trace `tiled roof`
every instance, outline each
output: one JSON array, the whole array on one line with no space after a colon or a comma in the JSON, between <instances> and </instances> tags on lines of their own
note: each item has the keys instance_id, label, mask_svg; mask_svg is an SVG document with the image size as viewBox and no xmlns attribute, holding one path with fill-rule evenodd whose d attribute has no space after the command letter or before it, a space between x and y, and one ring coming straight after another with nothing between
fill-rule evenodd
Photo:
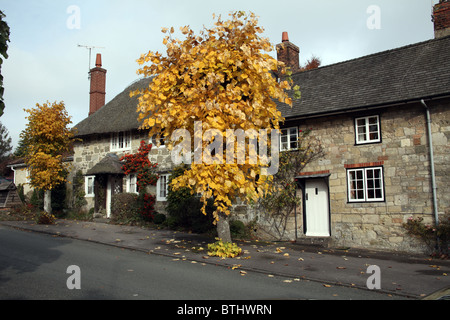
<instances>
[{"instance_id":1,"label":"tiled roof","mask_svg":"<svg viewBox=\"0 0 450 320\"><path fill-rule=\"evenodd\" d=\"M450 37L431 40L343 62L296 74L292 76L294 82L300 86L301 96L300 101L295 101L292 108L283 104L279 104L279 108L285 118L317 115L390 104L450 94Z\"/></svg>"}]
</instances>

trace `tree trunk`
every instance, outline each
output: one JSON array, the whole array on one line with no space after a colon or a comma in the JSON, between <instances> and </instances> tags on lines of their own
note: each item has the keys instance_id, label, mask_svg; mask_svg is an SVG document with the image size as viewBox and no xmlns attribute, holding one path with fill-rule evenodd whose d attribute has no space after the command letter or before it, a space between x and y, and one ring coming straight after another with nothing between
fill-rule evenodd
<instances>
[{"instance_id":1,"label":"tree trunk","mask_svg":"<svg viewBox=\"0 0 450 320\"><path fill-rule=\"evenodd\" d=\"M46 190L44 193L44 211L50 214L52 213L51 200L51 190Z\"/></svg>"},{"instance_id":2,"label":"tree trunk","mask_svg":"<svg viewBox=\"0 0 450 320\"><path fill-rule=\"evenodd\" d=\"M219 217L220 218L218 222L217 223L217 228L218 238L222 240L222 242L232 242L230 228L229 221L229 217L223 214L220 214Z\"/></svg>"}]
</instances>

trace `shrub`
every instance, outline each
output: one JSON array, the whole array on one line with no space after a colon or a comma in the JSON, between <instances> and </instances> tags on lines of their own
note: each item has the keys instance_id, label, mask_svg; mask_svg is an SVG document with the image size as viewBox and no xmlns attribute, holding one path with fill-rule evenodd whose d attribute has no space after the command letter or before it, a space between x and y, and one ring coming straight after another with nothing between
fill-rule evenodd
<instances>
[{"instance_id":1,"label":"shrub","mask_svg":"<svg viewBox=\"0 0 450 320\"><path fill-rule=\"evenodd\" d=\"M138 205L139 209L139 213L141 217L144 221L150 222L153 221L155 213L154 204L155 206L156 197L153 195L141 192L137 198Z\"/></svg>"},{"instance_id":2,"label":"shrub","mask_svg":"<svg viewBox=\"0 0 450 320\"><path fill-rule=\"evenodd\" d=\"M66 204L66 194L67 192L65 183L61 183L51 190L51 203L52 211L55 216L59 218L63 218L65 214Z\"/></svg>"},{"instance_id":3,"label":"shrub","mask_svg":"<svg viewBox=\"0 0 450 320\"><path fill-rule=\"evenodd\" d=\"M139 205L138 207L137 195L132 193L120 193L122 194L117 194L112 197L111 210L111 220L116 223L132 224L137 222L140 218Z\"/></svg>"},{"instance_id":4,"label":"shrub","mask_svg":"<svg viewBox=\"0 0 450 320\"><path fill-rule=\"evenodd\" d=\"M181 188L175 191L169 184L166 209L168 213L170 220L168 223L169 228L179 227L190 230L196 233L204 233L214 229L212 212L214 211L213 201L211 200L206 208L208 215L206 216L202 214L201 210L202 204L199 199L200 198L191 193L190 188ZM169 183L175 178L183 174L186 169L186 166L180 166L174 169L169 179Z\"/></svg>"},{"instance_id":5,"label":"shrub","mask_svg":"<svg viewBox=\"0 0 450 320\"><path fill-rule=\"evenodd\" d=\"M154 195L148 194L142 192L138 195L133 193L123 193L114 195L111 204L111 219L113 223L132 224L138 224L142 222L152 222L154 218L155 212L154 206L156 198Z\"/></svg>"},{"instance_id":6,"label":"shrub","mask_svg":"<svg viewBox=\"0 0 450 320\"><path fill-rule=\"evenodd\" d=\"M17 186L17 192L19 197L23 204L24 203L26 202L26 200L24 192L24 188L23 184L21 184Z\"/></svg>"},{"instance_id":7,"label":"shrub","mask_svg":"<svg viewBox=\"0 0 450 320\"><path fill-rule=\"evenodd\" d=\"M86 204L87 206L87 201L85 195L84 180L84 176L81 170L78 170L73 178L73 197L72 201L73 201L72 205L74 210L81 210Z\"/></svg>"},{"instance_id":8,"label":"shrub","mask_svg":"<svg viewBox=\"0 0 450 320\"><path fill-rule=\"evenodd\" d=\"M246 236L246 227L242 221L238 220L231 220L230 223L230 231L233 239L234 238L242 238Z\"/></svg>"},{"instance_id":9,"label":"shrub","mask_svg":"<svg viewBox=\"0 0 450 320\"><path fill-rule=\"evenodd\" d=\"M166 221L166 216L164 214L158 213L154 216L154 223L157 224L161 224Z\"/></svg>"},{"instance_id":10,"label":"shrub","mask_svg":"<svg viewBox=\"0 0 450 320\"><path fill-rule=\"evenodd\" d=\"M428 224L423 224L423 217L414 218L412 217L408 218L407 222L402 225L406 230L408 234L417 238L424 242L434 254L443 255L448 255L448 246L450 238L450 214L446 213L441 219L438 226L432 226ZM437 241L439 238L439 244Z\"/></svg>"},{"instance_id":11,"label":"shrub","mask_svg":"<svg viewBox=\"0 0 450 320\"><path fill-rule=\"evenodd\" d=\"M8 217L8 221L9 219L16 220L36 220L36 214L37 210L32 204L28 203L27 204L23 203L13 207L11 212L9 216Z\"/></svg>"},{"instance_id":12,"label":"shrub","mask_svg":"<svg viewBox=\"0 0 450 320\"><path fill-rule=\"evenodd\" d=\"M30 200L30 204L34 207L36 208L43 209L43 205L44 201L43 202L44 192L41 190L34 188Z\"/></svg>"}]
</instances>

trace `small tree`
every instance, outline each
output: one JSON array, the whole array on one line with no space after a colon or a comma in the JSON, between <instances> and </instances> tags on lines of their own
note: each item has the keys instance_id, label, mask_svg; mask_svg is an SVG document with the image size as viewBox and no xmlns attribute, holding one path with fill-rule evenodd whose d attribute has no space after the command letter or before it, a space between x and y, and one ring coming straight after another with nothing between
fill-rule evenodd
<instances>
[{"instance_id":1,"label":"small tree","mask_svg":"<svg viewBox=\"0 0 450 320\"><path fill-rule=\"evenodd\" d=\"M51 190L67 180L65 173L68 167L63 160L63 154L69 152L74 135L68 126L72 123L63 102L55 102L51 104L47 102L41 105L37 103L34 109L24 109L29 114L26 129L20 134L26 146L26 150L25 161L29 168L30 177L30 183L33 187L44 191L44 209L47 213L51 213Z\"/></svg>"}]
</instances>

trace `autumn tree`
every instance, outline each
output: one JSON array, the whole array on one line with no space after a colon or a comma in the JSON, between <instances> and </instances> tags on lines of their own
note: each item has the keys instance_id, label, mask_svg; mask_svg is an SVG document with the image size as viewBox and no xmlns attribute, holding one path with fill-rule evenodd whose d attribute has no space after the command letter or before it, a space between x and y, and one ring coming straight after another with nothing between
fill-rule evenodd
<instances>
[{"instance_id":1,"label":"autumn tree","mask_svg":"<svg viewBox=\"0 0 450 320\"><path fill-rule=\"evenodd\" d=\"M29 168L29 174L30 184L35 188L45 191L44 204L44 210L51 214L51 190L65 181L65 171L67 167L63 160L63 154L69 151L74 135L68 126L72 123L71 119L66 110L63 102L55 102L51 104L47 102L41 105L37 103L34 109L24 109L30 115L27 116L28 122L25 130L21 133L21 137L26 145L25 160Z\"/></svg>"},{"instance_id":2,"label":"autumn tree","mask_svg":"<svg viewBox=\"0 0 450 320\"><path fill-rule=\"evenodd\" d=\"M261 170L267 163L267 157L258 155L256 162L252 160L256 149L237 150L237 143L233 145L233 133L240 129L247 133L264 130L278 129L280 124L284 119L276 107L275 99L292 106L292 101L286 92L290 89L290 83L286 80L278 82L274 74L281 68L283 73L286 67L268 54L274 48L269 40L260 36L264 29L258 25L258 19L253 13L235 12L230 14L230 20L223 21L220 16L216 19L214 27L202 29L197 36L189 26L179 28L186 40L174 39L175 28L163 28L162 32L166 34L163 42L167 50L166 56L152 51L142 55L138 61L141 66L137 73L153 78L148 88L130 93L139 96L139 104L137 109L142 129L150 129L150 136L156 135L158 140L162 135L174 139L165 143L172 152L180 150L179 146L188 144L190 148L181 148L183 158L192 165L184 174L172 180L171 185L174 189L188 187L193 194L200 194L203 205L202 211L205 215L208 199L214 199L215 210L213 214L218 226L219 237L225 241L231 240L227 220L232 202L237 198L254 201L263 196L268 188L267 182L272 177ZM244 151L232 162L223 160L223 149L216 143L221 141L227 146L227 151ZM172 135L181 129L189 133L189 137ZM213 135L207 135L211 130L215 130ZM197 161L206 158L212 161Z\"/></svg>"}]
</instances>

